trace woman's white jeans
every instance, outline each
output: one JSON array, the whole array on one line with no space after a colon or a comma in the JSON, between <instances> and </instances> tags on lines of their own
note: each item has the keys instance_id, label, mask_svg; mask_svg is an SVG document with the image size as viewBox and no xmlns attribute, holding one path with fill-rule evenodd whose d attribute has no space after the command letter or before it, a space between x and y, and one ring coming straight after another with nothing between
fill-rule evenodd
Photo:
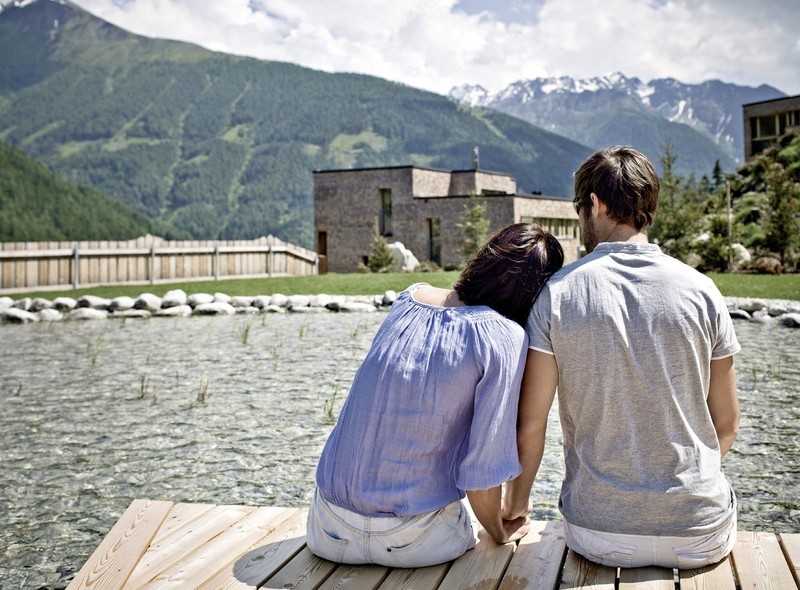
<instances>
[{"instance_id":1,"label":"woman's white jeans","mask_svg":"<svg viewBox=\"0 0 800 590\"><path fill-rule=\"evenodd\" d=\"M339 563L356 564L372 563L392 567L416 568L447 562L456 558L475 546L476 540L469 510L462 501L454 502L435 512L409 517L372 517L364 516L328 503L316 490L308 514L307 533L307 546L317 556Z\"/></svg>"},{"instance_id":2,"label":"woman's white jeans","mask_svg":"<svg viewBox=\"0 0 800 590\"><path fill-rule=\"evenodd\" d=\"M567 546L591 561L607 566L629 568L652 566L683 569L693 569L716 563L726 557L733 548L736 540L737 520L735 514L725 529L712 534L696 537L646 536L608 533L591 530L564 522L564 528Z\"/></svg>"}]
</instances>

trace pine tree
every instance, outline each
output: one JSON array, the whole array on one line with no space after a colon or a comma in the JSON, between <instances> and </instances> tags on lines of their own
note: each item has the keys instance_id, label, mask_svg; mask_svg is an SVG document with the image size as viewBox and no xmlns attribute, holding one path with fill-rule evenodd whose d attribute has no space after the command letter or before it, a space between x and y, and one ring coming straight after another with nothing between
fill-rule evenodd
<instances>
[{"instance_id":1,"label":"pine tree","mask_svg":"<svg viewBox=\"0 0 800 590\"><path fill-rule=\"evenodd\" d=\"M368 259L367 266L371 272L380 273L390 272L396 263L396 260L385 239L381 234L378 228L377 219L374 226L371 253Z\"/></svg>"}]
</instances>

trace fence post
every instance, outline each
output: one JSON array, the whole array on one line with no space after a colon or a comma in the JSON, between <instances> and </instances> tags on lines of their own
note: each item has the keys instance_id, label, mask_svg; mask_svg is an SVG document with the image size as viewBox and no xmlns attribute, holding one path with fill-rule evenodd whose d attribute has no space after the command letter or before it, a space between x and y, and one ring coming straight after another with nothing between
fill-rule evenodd
<instances>
[{"instance_id":1,"label":"fence post","mask_svg":"<svg viewBox=\"0 0 800 590\"><path fill-rule=\"evenodd\" d=\"M273 274L274 262L274 255L273 246L271 242L268 247L268 278L272 278Z\"/></svg>"},{"instance_id":2,"label":"fence post","mask_svg":"<svg viewBox=\"0 0 800 590\"><path fill-rule=\"evenodd\" d=\"M317 275L319 274L319 256L316 252L314 255L313 267L313 271L312 274Z\"/></svg>"},{"instance_id":3,"label":"fence post","mask_svg":"<svg viewBox=\"0 0 800 590\"><path fill-rule=\"evenodd\" d=\"M73 253L73 289L77 289L79 284L79 262L80 260L79 249L76 243Z\"/></svg>"},{"instance_id":4,"label":"fence post","mask_svg":"<svg viewBox=\"0 0 800 590\"><path fill-rule=\"evenodd\" d=\"M150 250L150 284L153 285L155 281L155 244L152 244Z\"/></svg>"},{"instance_id":5,"label":"fence post","mask_svg":"<svg viewBox=\"0 0 800 590\"><path fill-rule=\"evenodd\" d=\"M217 281L219 280L220 264L220 255L219 244L216 242L214 250L214 280Z\"/></svg>"}]
</instances>

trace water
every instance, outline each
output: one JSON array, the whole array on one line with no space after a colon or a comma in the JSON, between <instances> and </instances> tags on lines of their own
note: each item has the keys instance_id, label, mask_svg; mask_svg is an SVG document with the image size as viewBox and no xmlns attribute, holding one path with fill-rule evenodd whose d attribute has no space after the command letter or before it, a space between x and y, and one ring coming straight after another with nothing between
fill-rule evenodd
<instances>
[{"instance_id":1,"label":"water","mask_svg":"<svg viewBox=\"0 0 800 590\"><path fill-rule=\"evenodd\" d=\"M270 315L83 322L0 326L0 475L0 588L61 588L79 569L134 497L185 502L261 505L304 506L311 500L315 464L359 363L385 314ZM740 437L724 464L740 500L740 528L800 533L800 440L796 433L800 415L800 330L740 321L736 326L744 350L737 358L742 419ZM533 494L536 519L558 518L556 503L561 477L560 432L553 408L547 452Z\"/></svg>"}]
</instances>

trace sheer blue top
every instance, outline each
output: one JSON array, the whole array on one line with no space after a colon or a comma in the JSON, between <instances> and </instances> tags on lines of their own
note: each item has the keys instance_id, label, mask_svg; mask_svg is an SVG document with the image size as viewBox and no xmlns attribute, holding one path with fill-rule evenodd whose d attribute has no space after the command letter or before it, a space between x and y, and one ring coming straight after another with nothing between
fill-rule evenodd
<instances>
[{"instance_id":1,"label":"sheer blue top","mask_svg":"<svg viewBox=\"0 0 800 590\"><path fill-rule=\"evenodd\" d=\"M465 496L465 490L488 489L521 474L516 443L516 425L519 393L528 340L523 327L485 306L440 307L417 302L412 295L419 283L401 293L377 332L367 356L359 368L337 422L323 450L315 475L319 491L328 502L366 516L409 516L434 511Z\"/></svg>"}]
</instances>

